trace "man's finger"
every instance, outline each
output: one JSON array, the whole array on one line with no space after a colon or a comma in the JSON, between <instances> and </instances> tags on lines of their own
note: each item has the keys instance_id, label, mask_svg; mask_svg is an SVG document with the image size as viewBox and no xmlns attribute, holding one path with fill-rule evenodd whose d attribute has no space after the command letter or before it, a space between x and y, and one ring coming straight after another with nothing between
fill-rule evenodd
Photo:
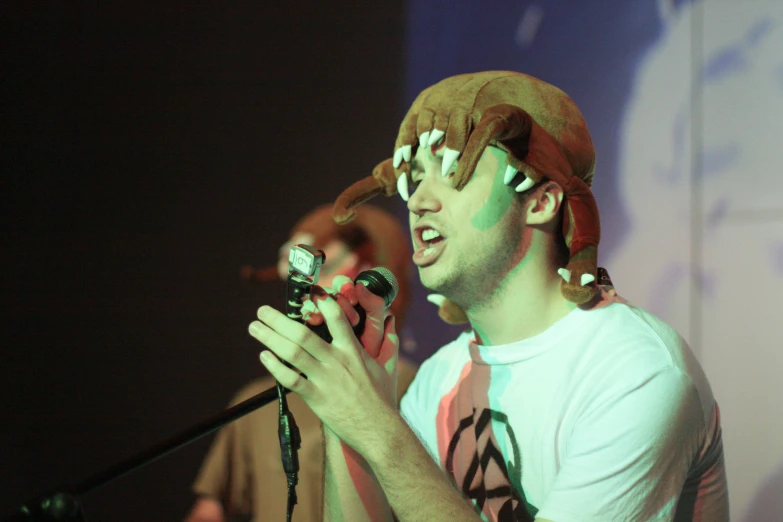
<instances>
[{"instance_id":1,"label":"man's finger","mask_svg":"<svg viewBox=\"0 0 783 522\"><path fill-rule=\"evenodd\" d=\"M308 325L313 326L317 326L324 323L323 315L318 312L315 313L311 313L305 314L303 318Z\"/></svg>"},{"instance_id":2,"label":"man's finger","mask_svg":"<svg viewBox=\"0 0 783 522\"><path fill-rule=\"evenodd\" d=\"M374 294L363 284L356 284L356 291L359 304L366 310L366 318L364 330L361 336L361 342L364 347L366 352L374 359L378 357L381 346L384 327L384 320L388 313L383 298Z\"/></svg>"},{"instance_id":3,"label":"man's finger","mask_svg":"<svg viewBox=\"0 0 783 522\"><path fill-rule=\"evenodd\" d=\"M318 298L318 306L324 318L329 331L333 339L332 346L345 349L346 347L355 346L355 335L342 309L335 299L330 296Z\"/></svg>"},{"instance_id":4,"label":"man's finger","mask_svg":"<svg viewBox=\"0 0 783 522\"><path fill-rule=\"evenodd\" d=\"M332 294L336 294L338 293L342 295L349 301L352 306L356 305L358 301L355 292L355 285L353 280L344 275L336 275L332 281Z\"/></svg>"},{"instance_id":5,"label":"man's finger","mask_svg":"<svg viewBox=\"0 0 783 522\"><path fill-rule=\"evenodd\" d=\"M385 319L383 340L381 345L380 352L376 358L377 362L389 371L390 369L389 364L395 364L399 355L399 337L396 331L396 319L392 314Z\"/></svg>"},{"instance_id":6,"label":"man's finger","mask_svg":"<svg viewBox=\"0 0 783 522\"><path fill-rule=\"evenodd\" d=\"M259 321L255 321L250 324L248 329L251 335L270 349L278 357L303 373L310 373L318 363L314 357L303 348L293 343L273 330L269 327Z\"/></svg>"},{"instance_id":7,"label":"man's finger","mask_svg":"<svg viewBox=\"0 0 783 522\"><path fill-rule=\"evenodd\" d=\"M357 311L346 296L342 294L328 294L325 290L320 287L314 287L311 293L314 299L319 297L323 298L329 295L337 302L351 325L354 326L358 324L360 319L359 313Z\"/></svg>"},{"instance_id":8,"label":"man's finger","mask_svg":"<svg viewBox=\"0 0 783 522\"><path fill-rule=\"evenodd\" d=\"M359 313L345 296L341 294L336 295L332 296L338 304L342 310L351 325L355 326L359 323L360 319Z\"/></svg>"},{"instance_id":9,"label":"man's finger","mask_svg":"<svg viewBox=\"0 0 783 522\"><path fill-rule=\"evenodd\" d=\"M270 351L265 350L260 353L260 360L274 378L278 381L285 387L295 392L304 398L310 395L313 390L314 385L297 372L286 366Z\"/></svg>"},{"instance_id":10,"label":"man's finger","mask_svg":"<svg viewBox=\"0 0 783 522\"><path fill-rule=\"evenodd\" d=\"M323 323L323 318L317 308L315 304L311 299L307 299L303 304L301 310L303 321L310 325L316 326Z\"/></svg>"},{"instance_id":11,"label":"man's finger","mask_svg":"<svg viewBox=\"0 0 783 522\"><path fill-rule=\"evenodd\" d=\"M316 334L304 325L290 319L275 309L268 306L262 306L258 311L258 318L268 329L257 329L265 338L261 338L251 329L251 334L273 350L277 354L290 363L296 365L287 358L291 357L301 357L301 355L291 355L295 348L301 348L318 361L324 361L330 357L328 345ZM254 322L251 327L258 324Z\"/></svg>"},{"instance_id":12,"label":"man's finger","mask_svg":"<svg viewBox=\"0 0 783 522\"><path fill-rule=\"evenodd\" d=\"M355 287L355 291L358 303L367 313L369 315L374 315L381 317L386 308L384 299L380 296L374 294L362 283L358 283Z\"/></svg>"}]
</instances>

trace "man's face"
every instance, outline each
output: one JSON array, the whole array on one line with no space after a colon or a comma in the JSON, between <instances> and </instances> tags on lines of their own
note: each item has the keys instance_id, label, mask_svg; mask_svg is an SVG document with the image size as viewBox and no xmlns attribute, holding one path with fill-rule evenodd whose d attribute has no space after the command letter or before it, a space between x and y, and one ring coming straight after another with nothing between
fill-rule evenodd
<instances>
[{"instance_id":1,"label":"man's face","mask_svg":"<svg viewBox=\"0 0 783 522\"><path fill-rule=\"evenodd\" d=\"M330 288L334 277L338 275L346 275L352 279L358 276L357 257L341 240L333 240L324 245L325 262L321 269L318 284L325 288ZM289 254L292 247L297 244L304 244L313 246L315 239L313 235L308 233L297 233L280 247L277 267L280 278L284 280L288 277L289 261Z\"/></svg>"},{"instance_id":2,"label":"man's face","mask_svg":"<svg viewBox=\"0 0 783 522\"><path fill-rule=\"evenodd\" d=\"M411 193L408 205L414 250L413 261L418 267L421 280L425 287L444 295L466 309L479 305L493 296L511 270L518 265L526 253L529 242L524 240L525 227L523 209L513 188L502 183L506 165L505 152L495 147L488 147L483 154L470 182L459 192L451 186L456 164L447 177L441 176L441 164L444 148L419 147L411 166Z\"/></svg>"}]
</instances>

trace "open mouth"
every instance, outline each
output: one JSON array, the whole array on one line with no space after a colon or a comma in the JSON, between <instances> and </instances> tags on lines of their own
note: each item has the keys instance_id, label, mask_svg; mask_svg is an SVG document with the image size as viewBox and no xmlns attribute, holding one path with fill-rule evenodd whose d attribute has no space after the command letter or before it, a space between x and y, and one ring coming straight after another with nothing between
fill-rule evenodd
<instances>
[{"instance_id":1,"label":"open mouth","mask_svg":"<svg viewBox=\"0 0 783 522\"><path fill-rule=\"evenodd\" d=\"M416 230L417 238L417 249L413 256L414 262L420 266L425 266L434 262L443 250L446 239L437 230L430 228L424 228Z\"/></svg>"}]
</instances>

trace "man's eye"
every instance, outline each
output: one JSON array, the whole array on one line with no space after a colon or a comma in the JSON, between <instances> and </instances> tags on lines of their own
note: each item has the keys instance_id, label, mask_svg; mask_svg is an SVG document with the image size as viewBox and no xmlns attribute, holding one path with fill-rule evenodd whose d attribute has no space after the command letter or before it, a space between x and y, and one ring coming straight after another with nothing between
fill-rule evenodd
<instances>
[{"instance_id":1,"label":"man's eye","mask_svg":"<svg viewBox=\"0 0 783 522\"><path fill-rule=\"evenodd\" d=\"M412 194L418 187L422 180L422 177L420 173L416 173L418 174L412 175L410 176L409 180L409 192Z\"/></svg>"}]
</instances>

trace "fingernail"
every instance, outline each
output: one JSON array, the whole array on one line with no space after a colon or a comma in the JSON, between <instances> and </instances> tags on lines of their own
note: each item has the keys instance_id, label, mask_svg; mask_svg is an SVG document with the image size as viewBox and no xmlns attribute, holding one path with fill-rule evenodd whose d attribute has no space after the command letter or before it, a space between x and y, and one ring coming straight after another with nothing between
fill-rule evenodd
<instances>
[{"instance_id":1,"label":"fingernail","mask_svg":"<svg viewBox=\"0 0 783 522\"><path fill-rule=\"evenodd\" d=\"M260 329L260 324L256 321L252 322L251 322L249 326L249 330L251 334L256 335L259 333Z\"/></svg>"},{"instance_id":2,"label":"fingernail","mask_svg":"<svg viewBox=\"0 0 783 522\"><path fill-rule=\"evenodd\" d=\"M267 350L265 350L260 352L259 356L262 363L264 363L264 364L270 360L271 360L271 356Z\"/></svg>"}]
</instances>

